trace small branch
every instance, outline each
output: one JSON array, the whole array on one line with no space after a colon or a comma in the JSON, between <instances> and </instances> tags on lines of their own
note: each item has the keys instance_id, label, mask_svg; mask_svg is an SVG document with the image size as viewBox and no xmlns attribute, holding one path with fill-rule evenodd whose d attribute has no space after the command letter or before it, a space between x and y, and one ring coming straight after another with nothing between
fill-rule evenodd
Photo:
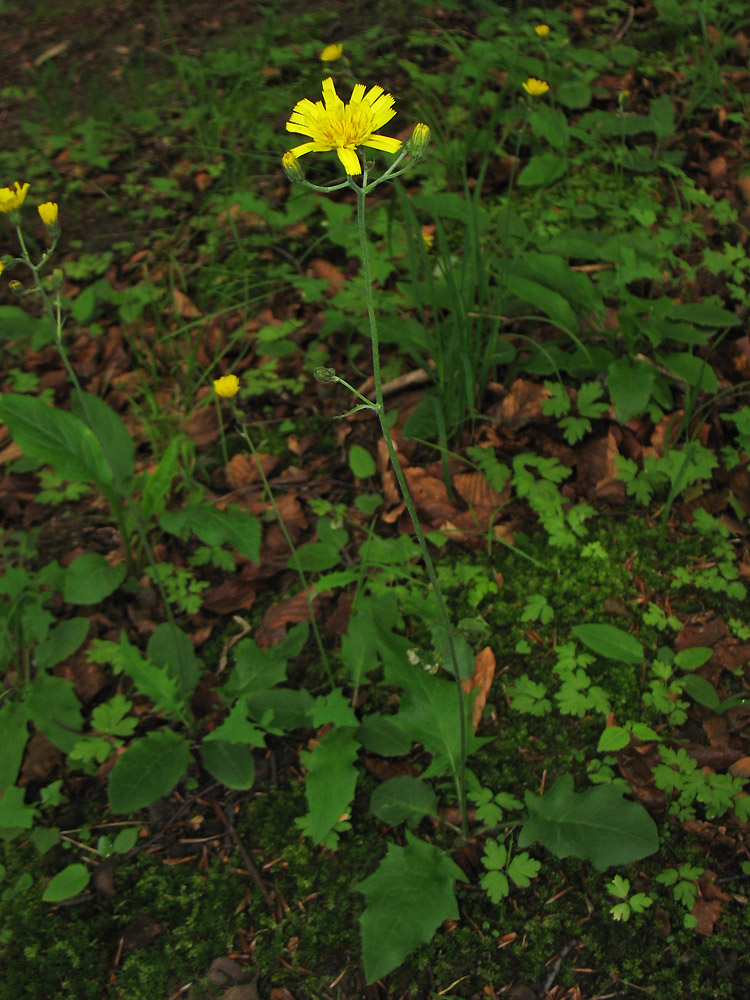
<instances>
[{"instance_id":1,"label":"small branch","mask_svg":"<svg viewBox=\"0 0 750 1000\"><path fill-rule=\"evenodd\" d=\"M213 807L218 817L224 824L240 854L244 863L269 910L272 914L275 913L275 907L273 901L266 888L254 863L228 818L216 800L212 800Z\"/></svg>"}]
</instances>

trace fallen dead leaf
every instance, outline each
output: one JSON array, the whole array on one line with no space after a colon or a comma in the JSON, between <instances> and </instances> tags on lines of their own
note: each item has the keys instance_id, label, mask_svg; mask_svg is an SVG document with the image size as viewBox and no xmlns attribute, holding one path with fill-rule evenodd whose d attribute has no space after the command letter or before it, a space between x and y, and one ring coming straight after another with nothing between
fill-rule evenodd
<instances>
[{"instance_id":1,"label":"fallen dead leaf","mask_svg":"<svg viewBox=\"0 0 750 1000\"><path fill-rule=\"evenodd\" d=\"M482 717L495 673L496 665L496 660L492 650L488 645L478 653L475 660L475 667L471 678L462 681L462 687L465 694L469 694L477 688L478 692L472 706L472 727L476 730Z\"/></svg>"},{"instance_id":2,"label":"fallen dead leaf","mask_svg":"<svg viewBox=\"0 0 750 1000\"><path fill-rule=\"evenodd\" d=\"M504 421L516 423L539 419L544 419L540 405L541 401L550 397L552 393L539 383L519 378L512 383L507 396L503 399L500 409L500 415Z\"/></svg>"},{"instance_id":3,"label":"fallen dead leaf","mask_svg":"<svg viewBox=\"0 0 750 1000\"><path fill-rule=\"evenodd\" d=\"M694 928L695 932L707 936L712 936L716 922L721 917L722 904L721 900L710 900L699 899L692 908L691 913L698 921Z\"/></svg>"}]
</instances>

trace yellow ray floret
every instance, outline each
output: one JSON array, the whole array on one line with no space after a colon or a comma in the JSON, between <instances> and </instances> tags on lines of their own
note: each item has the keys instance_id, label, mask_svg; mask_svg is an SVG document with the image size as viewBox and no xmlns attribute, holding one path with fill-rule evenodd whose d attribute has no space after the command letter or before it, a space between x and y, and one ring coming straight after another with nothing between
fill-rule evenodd
<instances>
[{"instance_id":1,"label":"yellow ray floret","mask_svg":"<svg viewBox=\"0 0 750 1000\"><path fill-rule=\"evenodd\" d=\"M335 151L349 176L361 174L361 165L356 151L359 146L366 146L395 154L402 146L400 139L374 134L395 116L394 98L377 85L367 90L363 84L355 85L349 103L345 105L336 93L333 78L327 78L322 85L323 101L313 102L305 98L297 103L286 126L287 131L301 133L312 140L294 148L290 151L296 158L311 152Z\"/></svg>"},{"instance_id":2,"label":"yellow ray floret","mask_svg":"<svg viewBox=\"0 0 750 1000\"><path fill-rule=\"evenodd\" d=\"M16 190L6 187L0 188L0 212L10 212L15 210L23 204L27 192L29 188L29 183L24 183L22 187L16 180L14 187Z\"/></svg>"}]
</instances>

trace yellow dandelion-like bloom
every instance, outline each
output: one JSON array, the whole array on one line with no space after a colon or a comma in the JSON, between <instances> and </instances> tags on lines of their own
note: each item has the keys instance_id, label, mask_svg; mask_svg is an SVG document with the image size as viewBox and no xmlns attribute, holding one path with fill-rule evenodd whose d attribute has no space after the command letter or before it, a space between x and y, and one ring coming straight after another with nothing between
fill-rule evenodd
<instances>
[{"instance_id":1,"label":"yellow dandelion-like bloom","mask_svg":"<svg viewBox=\"0 0 750 1000\"><path fill-rule=\"evenodd\" d=\"M25 199L30 183L26 183L22 186L16 181L14 185L15 190L6 187L0 189L0 212L10 212L15 210L21 206Z\"/></svg>"},{"instance_id":2,"label":"yellow dandelion-like bloom","mask_svg":"<svg viewBox=\"0 0 750 1000\"><path fill-rule=\"evenodd\" d=\"M1 259L0 261L0 275L2 274L5 268L5 266Z\"/></svg>"},{"instance_id":3,"label":"yellow dandelion-like bloom","mask_svg":"<svg viewBox=\"0 0 750 1000\"><path fill-rule=\"evenodd\" d=\"M49 202L38 205L38 212L43 224L47 227L51 227L57 222L58 214L58 206L56 203Z\"/></svg>"},{"instance_id":4,"label":"yellow dandelion-like bloom","mask_svg":"<svg viewBox=\"0 0 750 1000\"><path fill-rule=\"evenodd\" d=\"M526 93L533 97L540 96L549 90L548 82L531 77L527 81L523 82L522 86Z\"/></svg>"},{"instance_id":5,"label":"yellow dandelion-like bloom","mask_svg":"<svg viewBox=\"0 0 750 1000\"><path fill-rule=\"evenodd\" d=\"M328 78L322 82L323 101L313 102L305 98L297 103L286 126L287 131L300 133L310 137L310 141L293 148L290 152L297 158L310 152L335 151L349 176L361 175L361 165L355 149L366 146L392 153L398 152L402 145L399 139L373 134L394 117L394 98L377 85L367 91L364 84L355 85L349 103L345 105L336 93L333 78Z\"/></svg>"},{"instance_id":6,"label":"yellow dandelion-like bloom","mask_svg":"<svg viewBox=\"0 0 750 1000\"><path fill-rule=\"evenodd\" d=\"M332 62L337 60L341 57L343 50L343 44L328 44L322 51L319 56L320 60L324 62Z\"/></svg>"},{"instance_id":7,"label":"yellow dandelion-like bloom","mask_svg":"<svg viewBox=\"0 0 750 1000\"><path fill-rule=\"evenodd\" d=\"M232 373L221 377L213 382L215 392L220 397L229 399L237 395L239 391L240 385L238 377Z\"/></svg>"},{"instance_id":8,"label":"yellow dandelion-like bloom","mask_svg":"<svg viewBox=\"0 0 750 1000\"><path fill-rule=\"evenodd\" d=\"M545 24L536 25L534 29L536 34L541 38L545 38L549 35L550 31L549 25Z\"/></svg>"},{"instance_id":9,"label":"yellow dandelion-like bloom","mask_svg":"<svg viewBox=\"0 0 750 1000\"><path fill-rule=\"evenodd\" d=\"M425 249L428 251L433 247L435 237L433 232L426 231L422 228L422 237Z\"/></svg>"}]
</instances>

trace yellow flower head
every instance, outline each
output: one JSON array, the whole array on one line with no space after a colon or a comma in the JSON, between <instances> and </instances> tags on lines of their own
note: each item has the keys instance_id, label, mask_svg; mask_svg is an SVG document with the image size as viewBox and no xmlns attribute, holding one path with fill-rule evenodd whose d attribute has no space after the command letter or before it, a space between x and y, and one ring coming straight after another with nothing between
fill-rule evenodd
<instances>
[{"instance_id":1,"label":"yellow flower head","mask_svg":"<svg viewBox=\"0 0 750 1000\"><path fill-rule=\"evenodd\" d=\"M332 62L337 60L341 57L343 50L343 44L330 44L321 51L319 58L322 62Z\"/></svg>"},{"instance_id":2,"label":"yellow flower head","mask_svg":"<svg viewBox=\"0 0 750 1000\"><path fill-rule=\"evenodd\" d=\"M5 268L5 266L1 259L0 261L0 275L1 275Z\"/></svg>"},{"instance_id":3,"label":"yellow flower head","mask_svg":"<svg viewBox=\"0 0 750 1000\"><path fill-rule=\"evenodd\" d=\"M218 396L229 399L234 397L239 391L240 386L238 377L233 374L229 374L213 381L214 389Z\"/></svg>"},{"instance_id":4,"label":"yellow flower head","mask_svg":"<svg viewBox=\"0 0 750 1000\"><path fill-rule=\"evenodd\" d=\"M10 212L15 210L21 206L25 199L30 183L26 183L22 186L16 181L14 186L15 190L8 188L0 188L0 212Z\"/></svg>"},{"instance_id":5,"label":"yellow flower head","mask_svg":"<svg viewBox=\"0 0 750 1000\"><path fill-rule=\"evenodd\" d=\"M394 98L377 85L367 91L364 84L355 85L349 103L345 105L336 93L333 78L328 78L322 82L323 101L313 102L305 98L297 103L286 126L287 131L301 133L313 140L293 148L290 152L297 157L313 152L335 151L349 176L361 175L361 165L355 149L361 146L367 146L395 154L402 146L399 139L373 134L394 117Z\"/></svg>"},{"instance_id":6,"label":"yellow flower head","mask_svg":"<svg viewBox=\"0 0 750 1000\"><path fill-rule=\"evenodd\" d=\"M541 38L545 38L549 35L550 29L549 25L545 24L537 24L534 29L536 34Z\"/></svg>"},{"instance_id":7,"label":"yellow flower head","mask_svg":"<svg viewBox=\"0 0 750 1000\"><path fill-rule=\"evenodd\" d=\"M523 82L522 86L526 93L533 97L539 96L545 93L549 90L548 82L531 77L527 81Z\"/></svg>"},{"instance_id":8,"label":"yellow flower head","mask_svg":"<svg viewBox=\"0 0 750 1000\"><path fill-rule=\"evenodd\" d=\"M47 227L51 227L57 222L58 214L58 207L57 203L47 202L38 206L38 212L43 224Z\"/></svg>"}]
</instances>

